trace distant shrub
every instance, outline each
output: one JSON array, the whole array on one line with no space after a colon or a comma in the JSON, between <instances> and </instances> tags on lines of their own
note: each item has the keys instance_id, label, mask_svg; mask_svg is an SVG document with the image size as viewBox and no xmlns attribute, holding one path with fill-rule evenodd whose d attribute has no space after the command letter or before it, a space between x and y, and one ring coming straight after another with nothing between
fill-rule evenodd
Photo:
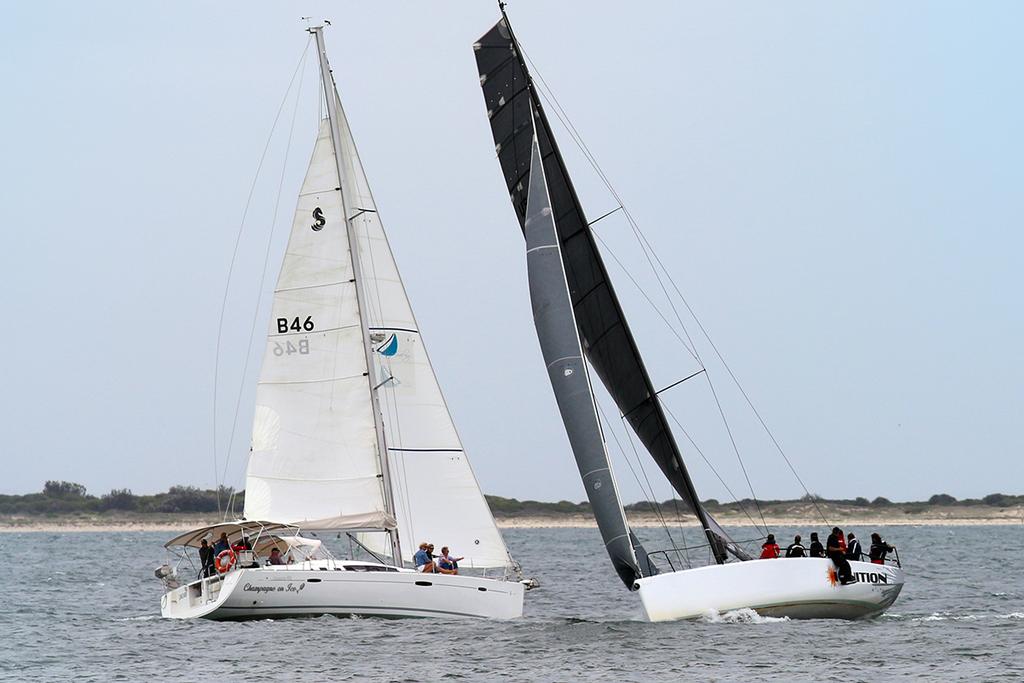
<instances>
[{"instance_id":1,"label":"distant shrub","mask_svg":"<svg viewBox=\"0 0 1024 683\"><path fill-rule=\"evenodd\" d=\"M858 497L854 499L853 505L857 506L864 507L870 506L871 503L866 498L862 497Z\"/></svg>"},{"instance_id":2,"label":"distant shrub","mask_svg":"<svg viewBox=\"0 0 1024 683\"><path fill-rule=\"evenodd\" d=\"M932 505L952 505L957 503L957 499L951 495L945 494L937 494L932 496L928 499L928 503Z\"/></svg>"},{"instance_id":3,"label":"distant shrub","mask_svg":"<svg viewBox=\"0 0 1024 683\"><path fill-rule=\"evenodd\" d=\"M991 506L1004 507L1013 504L1013 499L1015 497L1000 493L993 493L995 494L990 494L981 499L983 503Z\"/></svg>"},{"instance_id":4,"label":"distant shrub","mask_svg":"<svg viewBox=\"0 0 1024 683\"><path fill-rule=\"evenodd\" d=\"M133 511L138 509L139 503L139 497L135 496L130 489L114 489L109 493L100 497L99 510L116 510Z\"/></svg>"},{"instance_id":5,"label":"distant shrub","mask_svg":"<svg viewBox=\"0 0 1024 683\"><path fill-rule=\"evenodd\" d=\"M150 509L157 512L214 512L218 510L217 492L210 490L203 490L190 486L172 486L166 494L157 494L150 505Z\"/></svg>"},{"instance_id":6,"label":"distant shrub","mask_svg":"<svg viewBox=\"0 0 1024 683\"><path fill-rule=\"evenodd\" d=\"M872 506L885 506L893 504L889 499L879 496L874 499L871 503Z\"/></svg>"},{"instance_id":7,"label":"distant shrub","mask_svg":"<svg viewBox=\"0 0 1024 683\"><path fill-rule=\"evenodd\" d=\"M86 487L80 484L71 482L63 481L47 480L44 485L43 492L45 496L56 498L81 498L86 496Z\"/></svg>"}]
</instances>

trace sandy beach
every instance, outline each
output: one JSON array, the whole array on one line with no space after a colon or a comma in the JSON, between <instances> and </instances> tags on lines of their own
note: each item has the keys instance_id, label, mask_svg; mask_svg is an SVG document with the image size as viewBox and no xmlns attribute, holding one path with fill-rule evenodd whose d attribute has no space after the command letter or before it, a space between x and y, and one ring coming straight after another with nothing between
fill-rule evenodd
<instances>
[{"instance_id":1,"label":"sandy beach","mask_svg":"<svg viewBox=\"0 0 1024 683\"><path fill-rule=\"evenodd\" d=\"M943 526L1004 526L1024 524L1024 506L1003 508L976 505L972 506L930 506L908 512L896 508L879 510L841 507L825 507L823 511L829 522L849 527L934 525ZM0 517L0 533L25 532L176 532L218 522L219 516L150 514L140 515L88 515L63 517L13 516ZM553 514L546 515L497 516L496 521L501 528L596 528L593 518L585 514ZM815 514L806 510L789 510L785 512L765 512L764 521L768 527L822 527L825 523ZM633 527L658 527L662 525L661 517L652 513L631 513L628 519ZM751 520L744 515L731 512L718 512L714 515L723 526L751 526ZM680 518L673 513L664 517L668 526L696 526L696 520L687 514Z\"/></svg>"}]
</instances>

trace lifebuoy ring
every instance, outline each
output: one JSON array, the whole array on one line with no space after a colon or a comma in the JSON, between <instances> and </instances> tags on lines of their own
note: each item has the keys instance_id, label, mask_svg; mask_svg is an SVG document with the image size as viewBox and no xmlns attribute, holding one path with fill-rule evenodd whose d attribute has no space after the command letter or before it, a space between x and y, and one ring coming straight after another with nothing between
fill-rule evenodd
<instances>
[{"instance_id":1,"label":"lifebuoy ring","mask_svg":"<svg viewBox=\"0 0 1024 683\"><path fill-rule=\"evenodd\" d=\"M235 564L237 557L234 551L230 549L225 549L218 554L215 559L215 567L219 573L226 573Z\"/></svg>"}]
</instances>

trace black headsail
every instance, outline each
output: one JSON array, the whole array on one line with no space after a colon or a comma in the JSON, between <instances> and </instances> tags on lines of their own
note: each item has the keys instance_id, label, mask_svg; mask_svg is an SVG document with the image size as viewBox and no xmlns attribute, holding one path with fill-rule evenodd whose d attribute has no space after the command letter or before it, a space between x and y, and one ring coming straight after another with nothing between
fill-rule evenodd
<instances>
[{"instance_id":1,"label":"black headsail","mask_svg":"<svg viewBox=\"0 0 1024 683\"><path fill-rule=\"evenodd\" d=\"M499 161L521 228L525 229L534 127L541 155L577 327L587 359L637 435L678 494L698 518L707 535L717 562L725 562L726 550L743 560L749 558L700 505L699 500L607 273L539 99L534 89L520 49L505 17L474 44L479 74Z\"/></svg>"}]
</instances>

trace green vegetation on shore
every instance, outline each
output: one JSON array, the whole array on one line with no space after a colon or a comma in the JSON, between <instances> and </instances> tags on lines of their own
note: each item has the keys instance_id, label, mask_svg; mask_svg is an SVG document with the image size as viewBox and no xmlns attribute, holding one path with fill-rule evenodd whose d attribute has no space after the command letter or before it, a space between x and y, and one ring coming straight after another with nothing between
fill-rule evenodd
<instances>
[{"instance_id":1,"label":"green vegetation on shore","mask_svg":"<svg viewBox=\"0 0 1024 683\"><path fill-rule=\"evenodd\" d=\"M135 495L128 489L116 489L98 496L88 494L86 488L80 484L62 481L46 481L42 492L22 495L0 495L0 516L56 516L113 513L167 514L172 513L217 513L230 503L234 510L243 510L244 494L225 487L216 490L180 485L171 487L167 492L150 495ZM823 505L862 508L866 511L899 511L906 514L915 514L943 506L985 506L1003 508L1024 505L1024 496L995 493L980 499L959 500L947 494L935 494L927 501L893 502L883 498L828 499L806 496L798 500L760 500L756 503L749 499L724 504L711 498L703 503L713 513L754 513L758 506L765 513L783 508L819 503ZM569 501L547 502L509 498L487 495L486 499L494 515L500 518L527 516L554 516L591 513L589 502L574 503ZM679 499L656 503L646 501L626 505L627 512L677 514L687 509Z\"/></svg>"}]
</instances>

